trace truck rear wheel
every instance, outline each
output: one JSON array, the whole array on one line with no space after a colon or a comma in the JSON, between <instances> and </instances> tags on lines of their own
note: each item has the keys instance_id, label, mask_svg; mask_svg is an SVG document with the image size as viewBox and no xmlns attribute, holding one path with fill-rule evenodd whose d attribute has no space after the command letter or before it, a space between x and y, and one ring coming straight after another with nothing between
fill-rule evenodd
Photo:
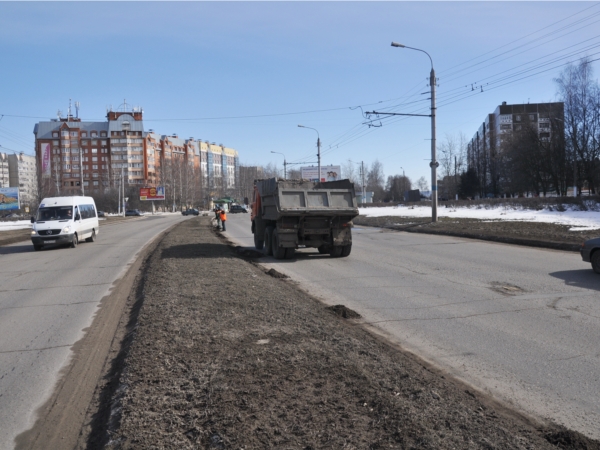
<instances>
[{"instance_id":1,"label":"truck rear wheel","mask_svg":"<svg viewBox=\"0 0 600 450\"><path fill-rule=\"evenodd\" d=\"M339 257L342 255L342 251L343 247L341 246L332 246L329 253L331 257Z\"/></svg>"},{"instance_id":2,"label":"truck rear wheel","mask_svg":"<svg viewBox=\"0 0 600 450\"><path fill-rule=\"evenodd\" d=\"M295 248L291 247L290 248L286 248L285 253L285 259L293 259L295 255Z\"/></svg>"},{"instance_id":3,"label":"truck rear wheel","mask_svg":"<svg viewBox=\"0 0 600 450\"><path fill-rule=\"evenodd\" d=\"M273 254L272 237L273 232L273 228L272 226L268 226L265 230L264 241L265 246L264 247L264 252L266 256L272 256Z\"/></svg>"},{"instance_id":4,"label":"truck rear wheel","mask_svg":"<svg viewBox=\"0 0 600 450\"><path fill-rule=\"evenodd\" d=\"M284 259L286 255L286 248L280 246L278 235L278 231L275 229L272 233L272 248L273 256L277 259Z\"/></svg>"},{"instance_id":5,"label":"truck rear wheel","mask_svg":"<svg viewBox=\"0 0 600 450\"><path fill-rule=\"evenodd\" d=\"M264 245L264 240L260 240L258 237L257 233L254 233L254 244L256 249L258 250L262 250Z\"/></svg>"},{"instance_id":6,"label":"truck rear wheel","mask_svg":"<svg viewBox=\"0 0 600 450\"><path fill-rule=\"evenodd\" d=\"M320 254L324 254L328 253L328 249L326 245L320 245L317 249Z\"/></svg>"},{"instance_id":7,"label":"truck rear wheel","mask_svg":"<svg viewBox=\"0 0 600 450\"><path fill-rule=\"evenodd\" d=\"M342 257L346 257L350 255L352 246L352 244L347 245L343 246L342 245L341 255Z\"/></svg>"}]
</instances>

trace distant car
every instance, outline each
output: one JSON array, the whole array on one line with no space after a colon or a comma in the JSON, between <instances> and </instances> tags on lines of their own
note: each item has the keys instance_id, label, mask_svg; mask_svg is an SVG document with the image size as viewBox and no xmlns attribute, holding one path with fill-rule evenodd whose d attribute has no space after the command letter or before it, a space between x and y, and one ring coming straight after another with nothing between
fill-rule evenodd
<instances>
[{"instance_id":1,"label":"distant car","mask_svg":"<svg viewBox=\"0 0 600 450\"><path fill-rule=\"evenodd\" d=\"M189 208L191 209L183 210L182 211L182 215L186 216L191 215L199 216L199 210L194 208Z\"/></svg>"},{"instance_id":2,"label":"distant car","mask_svg":"<svg viewBox=\"0 0 600 450\"><path fill-rule=\"evenodd\" d=\"M106 215L107 214L103 211L99 211L98 209L97 214L97 216L100 217L105 217Z\"/></svg>"},{"instance_id":3,"label":"distant car","mask_svg":"<svg viewBox=\"0 0 600 450\"><path fill-rule=\"evenodd\" d=\"M125 215L126 216L141 216L142 214L139 210L135 209L136 210L126 210Z\"/></svg>"},{"instance_id":4,"label":"distant car","mask_svg":"<svg viewBox=\"0 0 600 450\"><path fill-rule=\"evenodd\" d=\"M232 205L229 212L233 214L234 213L247 213L247 211L243 206L239 205Z\"/></svg>"},{"instance_id":5,"label":"distant car","mask_svg":"<svg viewBox=\"0 0 600 450\"><path fill-rule=\"evenodd\" d=\"M583 261L591 263L593 271L600 274L600 237L588 240L583 243L580 251Z\"/></svg>"}]
</instances>

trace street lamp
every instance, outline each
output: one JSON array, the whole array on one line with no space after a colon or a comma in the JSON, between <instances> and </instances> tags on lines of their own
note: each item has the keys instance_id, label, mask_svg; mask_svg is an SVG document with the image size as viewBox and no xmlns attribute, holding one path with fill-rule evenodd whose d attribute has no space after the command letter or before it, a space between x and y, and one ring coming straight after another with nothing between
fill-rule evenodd
<instances>
[{"instance_id":1,"label":"street lamp","mask_svg":"<svg viewBox=\"0 0 600 450\"><path fill-rule=\"evenodd\" d=\"M431 56L425 51L417 48L409 47L392 41L391 46L401 48L405 48L423 52L429 57L431 64L430 80L431 98L431 159L430 163L432 182L431 192L432 202L432 222L437 222L437 205L438 201L437 188L437 168L439 165L436 158L436 113L435 92L436 79Z\"/></svg>"},{"instance_id":2,"label":"street lamp","mask_svg":"<svg viewBox=\"0 0 600 450\"><path fill-rule=\"evenodd\" d=\"M307 127L302 125L298 125L298 127L306 128L311 129L317 132L318 138L317 142L318 154L317 153L318 159L318 181L321 182L321 160L320 147L321 143L320 142L320 138L318 130L314 129L315 128Z\"/></svg>"},{"instance_id":3,"label":"street lamp","mask_svg":"<svg viewBox=\"0 0 600 450\"><path fill-rule=\"evenodd\" d=\"M287 164L285 155L283 153L279 152L271 151L271 153L280 154L284 156L284 164L283 162L284 168L284 179L287 179L287 175L286 168Z\"/></svg>"}]
</instances>

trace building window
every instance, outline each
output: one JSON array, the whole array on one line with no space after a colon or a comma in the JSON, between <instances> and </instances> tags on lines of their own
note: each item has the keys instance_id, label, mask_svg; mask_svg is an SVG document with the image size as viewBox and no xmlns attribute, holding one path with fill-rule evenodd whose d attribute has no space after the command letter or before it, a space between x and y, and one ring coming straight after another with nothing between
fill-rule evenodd
<instances>
[{"instance_id":1,"label":"building window","mask_svg":"<svg viewBox=\"0 0 600 450\"><path fill-rule=\"evenodd\" d=\"M529 120L533 121L535 120L535 116L534 114L530 114L529 116Z\"/></svg>"},{"instance_id":2,"label":"building window","mask_svg":"<svg viewBox=\"0 0 600 450\"><path fill-rule=\"evenodd\" d=\"M57 132L53 132L52 135L52 137L58 138L59 137L59 133Z\"/></svg>"},{"instance_id":3,"label":"building window","mask_svg":"<svg viewBox=\"0 0 600 450\"><path fill-rule=\"evenodd\" d=\"M99 174L97 173L93 173L93 178L98 178ZM97 167L96 168L97 170Z\"/></svg>"},{"instance_id":4,"label":"building window","mask_svg":"<svg viewBox=\"0 0 600 450\"><path fill-rule=\"evenodd\" d=\"M501 124L501 129L504 130L508 130L512 129L512 125L510 124Z\"/></svg>"},{"instance_id":5,"label":"building window","mask_svg":"<svg viewBox=\"0 0 600 450\"><path fill-rule=\"evenodd\" d=\"M92 154L96 154L98 151L98 149L96 148L92 148L91 150Z\"/></svg>"},{"instance_id":6,"label":"building window","mask_svg":"<svg viewBox=\"0 0 600 450\"><path fill-rule=\"evenodd\" d=\"M78 132L76 131L72 131L71 133L70 131L70 136L72 137L76 137L78 136Z\"/></svg>"},{"instance_id":7,"label":"building window","mask_svg":"<svg viewBox=\"0 0 600 450\"><path fill-rule=\"evenodd\" d=\"M99 184L99 182L97 181L93 181L93 185L96 186L100 185Z\"/></svg>"},{"instance_id":8,"label":"building window","mask_svg":"<svg viewBox=\"0 0 600 450\"><path fill-rule=\"evenodd\" d=\"M519 121L519 122L521 121L521 117L520 115L516 115L515 117L515 121Z\"/></svg>"}]
</instances>

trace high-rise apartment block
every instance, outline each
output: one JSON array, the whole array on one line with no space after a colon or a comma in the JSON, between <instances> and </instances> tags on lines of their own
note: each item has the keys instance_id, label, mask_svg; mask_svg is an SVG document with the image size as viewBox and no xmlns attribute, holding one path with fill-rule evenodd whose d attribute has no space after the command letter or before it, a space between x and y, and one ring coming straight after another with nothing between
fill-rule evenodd
<instances>
[{"instance_id":1,"label":"high-rise apartment block","mask_svg":"<svg viewBox=\"0 0 600 450\"><path fill-rule=\"evenodd\" d=\"M473 165L479 156L487 155L492 157L502 150L502 140L521 130L526 125L531 126L537 130L540 139L549 140L553 132L564 129L564 103L560 102L551 103L519 104L509 105L504 101L493 113L488 115L469 143L467 149L467 159L469 166Z\"/></svg>"},{"instance_id":2,"label":"high-rise apartment block","mask_svg":"<svg viewBox=\"0 0 600 450\"><path fill-rule=\"evenodd\" d=\"M118 111L108 110L105 122L85 122L71 115L36 124L34 128L36 155L40 169L39 173L42 189L50 195L79 195L83 191L86 195L103 192L120 185L122 179L126 185L151 186L165 185L174 190L180 189L182 183L193 183L207 192L221 195L236 188L239 171L239 159L237 151L223 146L190 138L186 140L175 135L161 135L152 130L144 131L142 108L130 108L125 103Z\"/></svg>"},{"instance_id":3,"label":"high-rise apartment block","mask_svg":"<svg viewBox=\"0 0 600 450\"><path fill-rule=\"evenodd\" d=\"M11 154L0 151L0 188L15 187L19 187L19 198L21 206L31 206L37 203L37 188L36 165L36 157L22 153L15 153Z\"/></svg>"},{"instance_id":4,"label":"high-rise apartment block","mask_svg":"<svg viewBox=\"0 0 600 450\"><path fill-rule=\"evenodd\" d=\"M9 184L13 187L19 187L19 195L21 205L34 206L37 202L37 181L36 160L35 156L27 155L23 153L8 155L9 175Z\"/></svg>"}]
</instances>

